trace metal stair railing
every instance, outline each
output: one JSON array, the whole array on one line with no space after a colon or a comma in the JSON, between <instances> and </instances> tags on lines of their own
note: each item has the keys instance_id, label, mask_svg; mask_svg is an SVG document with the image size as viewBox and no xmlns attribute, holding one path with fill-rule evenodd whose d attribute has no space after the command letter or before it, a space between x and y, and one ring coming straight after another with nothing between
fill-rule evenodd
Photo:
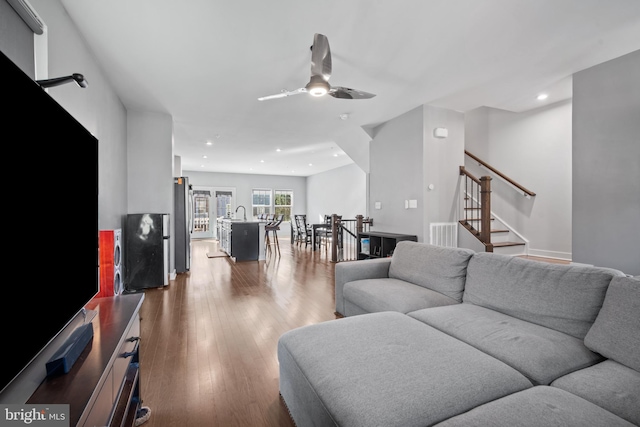
<instances>
[{"instance_id":1,"label":"metal stair railing","mask_svg":"<svg viewBox=\"0 0 640 427\"><path fill-rule=\"evenodd\" d=\"M331 262L339 262L343 261L358 260L357 251L358 233L367 232L373 223L373 218L366 218L362 215L356 215L356 219L348 219L342 218L336 214L331 215Z\"/></svg>"}]
</instances>

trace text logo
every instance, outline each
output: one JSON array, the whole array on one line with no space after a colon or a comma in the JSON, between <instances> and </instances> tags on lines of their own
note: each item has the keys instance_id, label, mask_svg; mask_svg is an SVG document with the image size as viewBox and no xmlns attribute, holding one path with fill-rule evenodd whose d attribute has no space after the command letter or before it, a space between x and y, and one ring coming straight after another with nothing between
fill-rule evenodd
<instances>
[{"instance_id":1,"label":"text logo","mask_svg":"<svg viewBox=\"0 0 640 427\"><path fill-rule=\"evenodd\" d=\"M35 427L69 427L69 404L35 405L6 404L8 405L0 405L0 427L34 426Z\"/></svg>"}]
</instances>

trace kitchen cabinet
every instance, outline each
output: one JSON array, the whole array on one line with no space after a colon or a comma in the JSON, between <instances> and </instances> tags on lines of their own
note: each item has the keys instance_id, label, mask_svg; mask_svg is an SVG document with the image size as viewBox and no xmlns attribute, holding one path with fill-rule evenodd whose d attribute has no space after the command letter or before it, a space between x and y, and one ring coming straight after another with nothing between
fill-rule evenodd
<instances>
[{"instance_id":1,"label":"kitchen cabinet","mask_svg":"<svg viewBox=\"0 0 640 427\"><path fill-rule=\"evenodd\" d=\"M261 221L245 221L230 219L223 219L220 228L220 239L219 241L220 249L226 253L236 261L242 261L261 260L265 259L264 234L265 236L265 222Z\"/></svg>"}]
</instances>

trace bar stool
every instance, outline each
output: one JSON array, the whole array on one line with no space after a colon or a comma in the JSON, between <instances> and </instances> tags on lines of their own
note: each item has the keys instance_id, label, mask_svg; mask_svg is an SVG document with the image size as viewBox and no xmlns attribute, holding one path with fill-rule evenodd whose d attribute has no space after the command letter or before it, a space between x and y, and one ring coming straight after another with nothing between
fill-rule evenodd
<instances>
[{"instance_id":1,"label":"bar stool","mask_svg":"<svg viewBox=\"0 0 640 427\"><path fill-rule=\"evenodd\" d=\"M284 219L284 215L278 215L275 221L270 222L266 224L265 229L265 239L266 251L272 252L271 245L275 245L278 255L280 255L279 241L278 240L277 231L280 230L280 225ZM270 231L273 236L273 242L271 242L270 235Z\"/></svg>"}]
</instances>

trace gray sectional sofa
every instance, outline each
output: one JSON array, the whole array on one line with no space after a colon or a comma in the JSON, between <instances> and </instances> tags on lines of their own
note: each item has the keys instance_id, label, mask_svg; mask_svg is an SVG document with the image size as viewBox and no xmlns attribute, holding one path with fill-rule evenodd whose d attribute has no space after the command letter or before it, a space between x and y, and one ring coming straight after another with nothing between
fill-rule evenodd
<instances>
[{"instance_id":1,"label":"gray sectional sofa","mask_svg":"<svg viewBox=\"0 0 640 427\"><path fill-rule=\"evenodd\" d=\"M345 262L335 265L335 309L343 318L295 329L282 334L278 343L280 393L297 426L444 426L640 426L640 281L613 269L545 263L495 254L404 241L398 243L392 258Z\"/></svg>"}]
</instances>

